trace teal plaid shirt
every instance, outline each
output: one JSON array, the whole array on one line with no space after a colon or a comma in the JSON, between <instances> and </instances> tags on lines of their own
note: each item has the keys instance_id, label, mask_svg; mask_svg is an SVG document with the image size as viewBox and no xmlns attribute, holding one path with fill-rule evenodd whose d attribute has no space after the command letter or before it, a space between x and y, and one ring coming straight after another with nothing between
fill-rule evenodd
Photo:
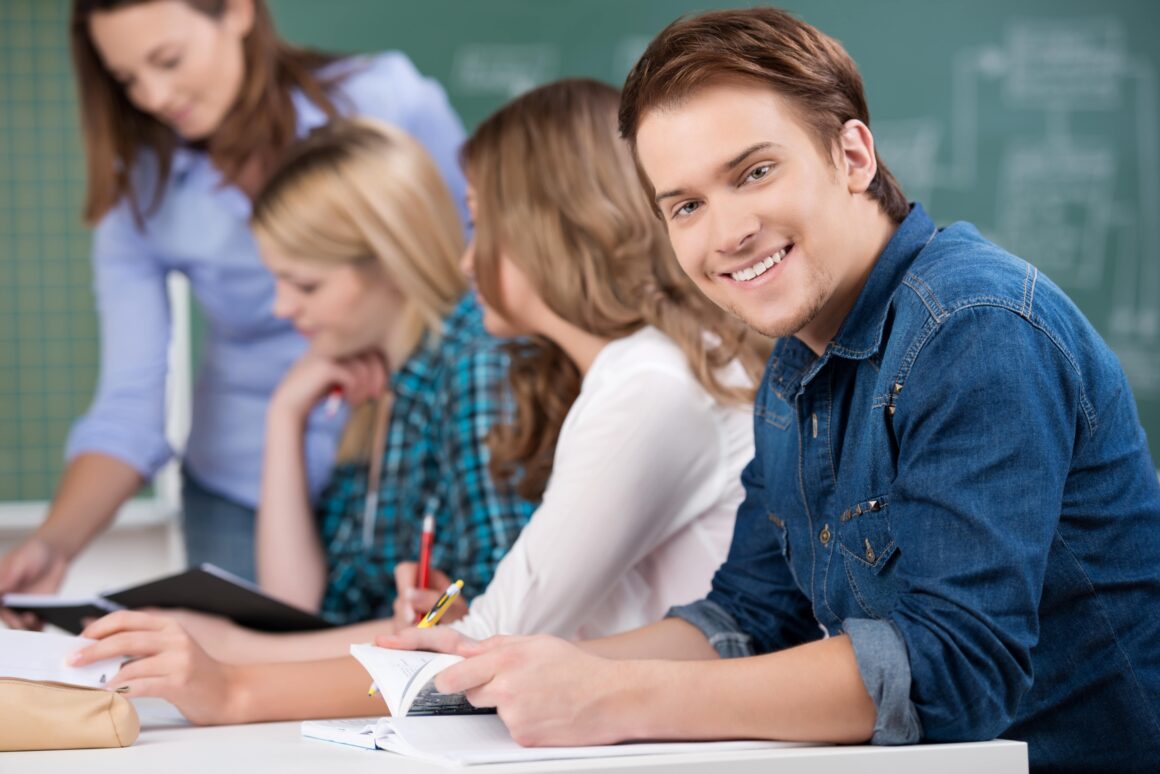
<instances>
[{"instance_id":1,"label":"teal plaid shirt","mask_svg":"<svg viewBox=\"0 0 1160 774\"><path fill-rule=\"evenodd\" d=\"M362 519L368 476L368 464L338 464L320 500L317 513L328 562L328 581L322 605L323 615L337 623L349 623L391 615L396 589L393 570L398 562L418 558L422 517L429 508L437 517L432 565L463 581L468 600L484 591L497 564L511 546L536 506L520 498L511 487L496 485L488 474L485 438L491 427L511 415L507 376L508 361L500 343L485 332L480 311L470 295L464 297L446 319L441 336L427 335L391 380L394 399L387 431L374 536L370 546L363 546Z\"/></svg>"}]
</instances>

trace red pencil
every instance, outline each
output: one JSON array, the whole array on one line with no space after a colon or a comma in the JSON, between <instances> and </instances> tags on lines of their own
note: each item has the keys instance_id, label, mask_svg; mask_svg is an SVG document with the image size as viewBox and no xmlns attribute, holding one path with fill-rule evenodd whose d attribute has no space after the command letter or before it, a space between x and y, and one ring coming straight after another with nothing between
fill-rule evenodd
<instances>
[{"instance_id":1,"label":"red pencil","mask_svg":"<svg viewBox=\"0 0 1160 774\"><path fill-rule=\"evenodd\" d=\"M417 588L424 589L428 587L431 558L431 553L435 531L435 518L433 513L429 512L424 516L422 527L420 553L416 584ZM424 616L420 613L416 614L416 624Z\"/></svg>"}]
</instances>

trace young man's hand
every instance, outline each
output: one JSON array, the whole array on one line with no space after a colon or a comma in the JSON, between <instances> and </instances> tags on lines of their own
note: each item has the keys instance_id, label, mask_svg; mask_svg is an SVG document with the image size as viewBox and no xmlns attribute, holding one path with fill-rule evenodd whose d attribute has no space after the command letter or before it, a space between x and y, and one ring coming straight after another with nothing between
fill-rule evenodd
<instances>
[{"instance_id":1,"label":"young man's hand","mask_svg":"<svg viewBox=\"0 0 1160 774\"><path fill-rule=\"evenodd\" d=\"M629 701L632 670L625 667L631 662L613 661L595 656L560 638L541 636L524 637L496 636L478 643L462 643L457 650L466 660L443 671L434 680L439 691L447 693L463 692L471 703L478 707L495 707L516 741L525 746L560 746L608 744L634 738Z\"/></svg>"}]
</instances>

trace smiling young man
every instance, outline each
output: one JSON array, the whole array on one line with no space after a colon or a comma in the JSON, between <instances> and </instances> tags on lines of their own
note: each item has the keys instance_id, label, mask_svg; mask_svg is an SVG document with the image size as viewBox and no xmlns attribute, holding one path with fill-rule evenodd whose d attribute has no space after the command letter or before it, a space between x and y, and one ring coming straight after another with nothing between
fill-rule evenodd
<instances>
[{"instance_id":1,"label":"smiling young man","mask_svg":"<svg viewBox=\"0 0 1160 774\"><path fill-rule=\"evenodd\" d=\"M1034 267L988 242L968 223L938 229L919 204L911 207L875 152L860 76L840 44L780 10L761 8L713 13L678 21L657 36L630 75L622 97L621 124L683 268L707 296L765 334L779 337L755 405L756 456L742 476L748 494L739 511L732 547L707 599L675 609L659 624L579 647L548 638L499 638L478 644L460 642L451 632L407 632L382 644L455 649L471 658L439 676L440 690L466 690L473 703L496 706L518 740L531 744L574 744L649 738L747 737L887 744L1008 738L1027 740L1033 769L1137 770L1160 761L1160 490L1130 389L1114 355L1066 296Z\"/></svg>"}]
</instances>

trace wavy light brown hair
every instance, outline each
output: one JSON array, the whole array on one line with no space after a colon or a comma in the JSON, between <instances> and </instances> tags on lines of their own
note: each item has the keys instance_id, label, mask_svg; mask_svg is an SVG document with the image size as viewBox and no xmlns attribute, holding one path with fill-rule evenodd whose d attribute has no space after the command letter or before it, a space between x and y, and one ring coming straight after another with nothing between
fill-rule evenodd
<instances>
[{"instance_id":1,"label":"wavy light brown hair","mask_svg":"<svg viewBox=\"0 0 1160 774\"><path fill-rule=\"evenodd\" d=\"M706 299L678 267L662 223L655 218L637 178L629 147L617 135L616 114L620 94L610 86L591 80L577 79L554 82L519 97L482 123L463 148L463 165L476 194L475 274L480 293L491 307L505 313L498 278L500 253L520 267L548 307L562 319L595 336L608 339L624 338L648 324L657 327L682 349L696 378L719 402L752 403L755 390L723 382L721 369L738 359L757 384L769 350L769 342ZM516 490L526 499L539 500L552 470L554 450L562 422L580 390L580 371L559 346L541 336L508 346L513 359L509 374L517 409L513 422L494 429L489 437L491 474L498 480L519 479Z\"/></svg>"},{"instance_id":2,"label":"wavy light brown hair","mask_svg":"<svg viewBox=\"0 0 1160 774\"><path fill-rule=\"evenodd\" d=\"M820 152L828 159L845 121L856 119L871 125L862 79L855 63L839 42L783 10L768 7L712 12L681 18L669 25L651 42L626 79L619 112L620 133L634 149L640 122L648 111L677 104L705 86L734 79L767 86L788 100L805 126L811 130ZM897 180L874 151L878 169L866 192L895 222L901 222L909 212L909 204ZM643 169L639 174L651 199L655 192Z\"/></svg>"},{"instance_id":3,"label":"wavy light brown hair","mask_svg":"<svg viewBox=\"0 0 1160 774\"><path fill-rule=\"evenodd\" d=\"M158 205L170 172L173 152L181 142L174 130L133 105L122 86L106 70L92 42L88 22L94 13L111 11L156 0L73 0L70 33L88 172L84 219L91 226L125 196L139 225L145 213ZM296 137L297 117L290 95L297 88L332 118L338 113L326 90L329 84L316 75L318 70L336 59L333 55L292 46L278 36L271 16L263 0L253 0L254 23L243 44L245 75L235 106L204 146L228 183L236 180L248 163L257 162L259 169L267 172ZM151 201L143 206L135 172L145 150L155 156L156 180L145 188L152 192ZM193 10L217 20L225 12L228 0L181 0Z\"/></svg>"},{"instance_id":4,"label":"wavy light brown hair","mask_svg":"<svg viewBox=\"0 0 1160 774\"><path fill-rule=\"evenodd\" d=\"M459 210L437 166L420 143L403 130L372 119L335 119L292 146L254 201L251 222L259 246L286 259L330 266L352 264L384 272L403 298L397 339L406 358L427 332L439 336L443 320L467 290L467 280L457 265L464 248ZM374 422L375 406L368 403L353 413L340 444L339 460L348 461L365 459Z\"/></svg>"}]
</instances>

